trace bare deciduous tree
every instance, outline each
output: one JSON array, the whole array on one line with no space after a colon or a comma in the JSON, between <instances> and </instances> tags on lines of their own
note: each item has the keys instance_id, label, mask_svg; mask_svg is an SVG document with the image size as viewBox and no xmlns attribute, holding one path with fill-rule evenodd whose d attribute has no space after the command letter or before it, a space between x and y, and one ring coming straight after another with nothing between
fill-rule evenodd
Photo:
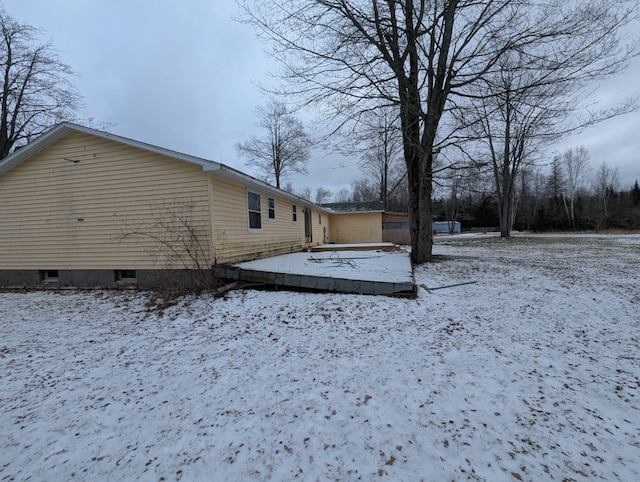
<instances>
[{"instance_id":1,"label":"bare deciduous tree","mask_svg":"<svg viewBox=\"0 0 640 482\"><path fill-rule=\"evenodd\" d=\"M577 229L575 210L575 201L577 193L584 183L589 165L589 153L583 145L574 149L567 149L562 156L563 169L565 174L565 189L563 193L563 201L569 222L572 229Z\"/></svg>"},{"instance_id":2,"label":"bare deciduous tree","mask_svg":"<svg viewBox=\"0 0 640 482\"><path fill-rule=\"evenodd\" d=\"M320 204L328 202L332 195L332 193L330 190L320 187L316 189L315 194L315 202L316 204Z\"/></svg>"},{"instance_id":3,"label":"bare deciduous tree","mask_svg":"<svg viewBox=\"0 0 640 482\"><path fill-rule=\"evenodd\" d=\"M334 202L341 203L353 202L352 201L351 194L349 190L345 188L344 188L340 190L334 195Z\"/></svg>"},{"instance_id":4,"label":"bare deciduous tree","mask_svg":"<svg viewBox=\"0 0 640 482\"><path fill-rule=\"evenodd\" d=\"M38 30L28 24L21 24L0 8L0 159L6 157L14 148L23 144L38 136L56 123L73 118L80 105L80 97L72 85L71 80L73 73L70 67L61 61L57 53L49 43L40 43Z\"/></svg>"},{"instance_id":5,"label":"bare deciduous tree","mask_svg":"<svg viewBox=\"0 0 640 482\"><path fill-rule=\"evenodd\" d=\"M543 199L546 180L539 167L535 167L522 169L519 178L520 198L518 211L521 217L520 222L521 226L527 230L535 229L535 223L541 207L541 200Z\"/></svg>"},{"instance_id":6,"label":"bare deciduous tree","mask_svg":"<svg viewBox=\"0 0 640 482\"><path fill-rule=\"evenodd\" d=\"M288 108L284 103L272 100L264 106L257 108L258 126L266 130L266 135L262 137L253 136L247 141L236 145L238 152L247 159L247 164L258 168L266 180L274 180L276 187L280 189L282 179L290 174L307 172L307 164L310 153L311 139L306 133L302 123Z\"/></svg>"},{"instance_id":7,"label":"bare deciduous tree","mask_svg":"<svg viewBox=\"0 0 640 482\"><path fill-rule=\"evenodd\" d=\"M287 181L281 188L282 190L287 192L291 194L295 194L295 190L291 181Z\"/></svg>"},{"instance_id":8,"label":"bare deciduous tree","mask_svg":"<svg viewBox=\"0 0 640 482\"><path fill-rule=\"evenodd\" d=\"M516 183L521 170L534 162L542 147L569 133L634 109L633 101L626 101L621 106L591 113L586 119L570 118L575 111L587 107L584 99L588 98L593 80L605 78L620 71L637 52L634 48L620 51L619 31L631 21L636 13L634 6L628 2L612 4L596 0L571 4L564 2L551 2L546 5L540 4L529 16L515 18L502 35L512 39L520 32L527 32L525 41L514 46L509 46L495 65L496 69L484 76L484 87L468 91L473 113L469 115L460 114L461 121L471 127L474 137L482 144L493 169L496 198L498 202L501 236L509 236L515 219L517 194ZM503 48L501 40L497 48Z\"/></svg>"},{"instance_id":9,"label":"bare deciduous tree","mask_svg":"<svg viewBox=\"0 0 640 482\"><path fill-rule=\"evenodd\" d=\"M347 122L357 118L365 111L384 105L395 105L399 112L409 191L409 213L413 263L421 263L430 260L433 240L432 225L432 197L435 159L446 140L441 131L443 116L453 107L452 98L467 94L490 72L496 70L497 62L506 51L524 47L541 33L532 22L524 30L511 27L520 19L527 18L539 5L533 0L518 2L507 0L459 0L440 2L425 0L365 0L359 1L331 0L245 0L245 20L256 26L274 58L282 64L282 78L289 81L288 94L300 94L304 102L319 102L328 109L328 113ZM563 2L554 2L559 9L556 17L564 15Z\"/></svg>"},{"instance_id":10,"label":"bare deciduous tree","mask_svg":"<svg viewBox=\"0 0 640 482\"><path fill-rule=\"evenodd\" d=\"M354 202L365 202L380 201L380 194L378 186L376 185L370 180L366 178L362 178L352 181L351 186L351 200Z\"/></svg>"},{"instance_id":11,"label":"bare deciduous tree","mask_svg":"<svg viewBox=\"0 0 640 482\"><path fill-rule=\"evenodd\" d=\"M607 163L603 162L597 170L593 182L593 190L601 203L602 209L602 213L601 228L608 228L609 206L611 198L620 187L620 180L618 168L610 168Z\"/></svg>"},{"instance_id":12,"label":"bare deciduous tree","mask_svg":"<svg viewBox=\"0 0 640 482\"><path fill-rule=\"evenodd\" d=\"M368 181L372 183L377 192L376 200L381 200L385 209L388 207L390 198L396 190L403 186L402 182L406 175L406 169L402 157L402 133L399 125L398 112L388 107L374 110L363 115L359 123L360 127L358 142L354 144L359 151L363 152L359 166Z\"/></svg>"},{"instance_id":13,"label":"bare deciduous tree","mask_svg":"<svg viewBox=\"0 0 640 482\"><path fill-rule=\"evenodd\" d=\"M311 201L311 188L307 186L306 186L300 190L296 195L297 195L303 199L308 200L306 201Z\"/></svg>"},{"instance_id":14,"label":"bare deciduous tree","mask_svg":"<svg viewBox=\"0 0 640 482\"><path fill-rule=\"evenodd\" d=\"M449 232L453 234L456 221L460 221L464 210L464 200L480 193L485 192L485 188L487 175L483 167L471 164L471 165L450 170L446 179L441 181L441 188L449 190L445 203L446 219L449 223Z\"/></svg>"}]
</instances>

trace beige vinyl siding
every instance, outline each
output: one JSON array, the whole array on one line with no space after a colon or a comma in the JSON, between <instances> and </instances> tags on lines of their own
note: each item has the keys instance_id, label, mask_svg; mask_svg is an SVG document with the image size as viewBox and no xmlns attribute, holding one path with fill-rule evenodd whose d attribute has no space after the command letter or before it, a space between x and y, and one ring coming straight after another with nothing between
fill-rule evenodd
<instances>
[{"instance_id":1,"label":"beige vinyl siding","mask_svg":"<svg viewBox=\"0 0 640 482\"><path fill-rule=\"evenodd\" d=\"M330 237L330 217L328 213L324 212L314 209L312 213L313 245L316 245L331 242ZM322 221L321 225L319 222L318 215L321 213ZM326 231L326 237L325 234L325 229Z\"/></svg>"},{"instance_id":2,"label":"beige vinyl siding","mask_svg":"<svg viewBox=\"0 0 640 482\"><path fill-rule=\"evenodd\" d=\"M200 166L82 133L75 132L64 137L0 177L0 269L144 269L185 267L166 252L158 253L158 244L147 235L163 235L154 227L158 219L168 219L167 210L187 204L192 205L192 224L198 228L201 241L210 253L211 235L207 176ZM146 232L143 236L122 237L135 231Z\"/></svg>"},{"instance_id":3,"label":"beige vinyl siding","mask_svg":"<svg viewBox=\"0 0 640 482\"><path fill-rule=\"evenodd\" d=\"M304 249L304 218L302 212L302 206L298 206L298 223L292 223L291 210L292 202L256 188L249 189L261 195L262 228L258 231L249 231L247 204L247 186L223 178L211 176L213 196L214 242L217 263L227 263L242 260L254 259ZM275 198L275 220L268 221L268 197Z\"/></svg>"},{"instance_id":4,"label":"beige vinyl siding","mask_svg":"<svg viewBox=\"0 0 640 482\"><path fill-rule=\"evenodd\" d=\"M404 213L383 213L382 220L384 222L404 222L408 223L408 214Z\"/></svg>"},{"instance_id":5,"label":"beige vinyl siding","mask_svg":"<svg viewBox=\"0 0 640 482\"><path fill-rule=\"evenodd\" d=\"M378 212L372 213L340 213L331 215L330 236L331 242L338 243L378 243L382 241L382 213Z\"/></svg>"},{"instance_id":6,"label":"beige vinyl siding","mask_svg":"<svg viewBox=\"0 0 640 482\"><path fill-rule=\"evenodd\" d=\"M391 242L400 245L411 245L410 232L408 225L409 221L408 214L402 213L384 213L382 217L383 226L384 228L382 232L383 242ZM388 223L386 228L384 223Z\"/></svg>"}]
</instances>

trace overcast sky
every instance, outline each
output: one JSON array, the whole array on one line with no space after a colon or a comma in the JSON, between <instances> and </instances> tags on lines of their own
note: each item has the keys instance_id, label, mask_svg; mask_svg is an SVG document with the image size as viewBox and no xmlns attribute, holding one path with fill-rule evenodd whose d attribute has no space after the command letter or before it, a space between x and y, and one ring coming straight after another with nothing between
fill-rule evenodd
<instances>
[{"instance_id":1,"label":"overcast sky","mask_svg":"<svg viewBox=\"0 0 640 482\"><path fill-rule=\"evenodd\" d=\"M99 122L110 124L110 131L119 135L223 163L253 175L257 175L238 158L234 145L259 132L254 124L254 108L265 101L255 84L269 82L268 72L276 67L265 55L251 27L232 20L239 15L235 0L192 0L181 2L172 0L0 0L7 12L19 21L28 23L43 30L44 39L50 40L59 51L63 61L71 66L78 74L75 84L85 100L84 118L93 117ZM640 113L636 112L602 124L562 143L557 149L583 145L589 150L593 168L605 161L611 166L618 167L624 185L630 185L640 174ZM334 192L347 187L357 174L357 170L340 168L344 160L316 153L309 164L309 174L292 178L295 188L329 188ZM602 98L640 96L640 62L636 60L627 74L602 86Z\"/></svg>"}]
</instances>

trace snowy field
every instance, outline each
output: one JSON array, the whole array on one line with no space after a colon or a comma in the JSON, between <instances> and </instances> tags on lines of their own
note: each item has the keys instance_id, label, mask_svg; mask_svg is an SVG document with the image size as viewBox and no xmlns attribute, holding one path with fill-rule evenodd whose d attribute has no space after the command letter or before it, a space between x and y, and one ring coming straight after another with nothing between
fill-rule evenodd
<instances>
[{"instance_id":1,"label":"snowy field","mask_svg":"<svg viewBox=\"0 0 640 482\"><path fill-rule=\"evenodd\" d=\"M141 480L322 480L487 480L491 481L588 480L640 481L640 235L619 236L535 236L506 240L485 236L440 240L433 252L460 258L416 268L416 283L431 288L474 280L478 283L429 291L421 287L416 300L368 296L235 290L224 298L192 297L166 309L141 292L0 292L0 481Z\"/></svg>"}]
</instances>

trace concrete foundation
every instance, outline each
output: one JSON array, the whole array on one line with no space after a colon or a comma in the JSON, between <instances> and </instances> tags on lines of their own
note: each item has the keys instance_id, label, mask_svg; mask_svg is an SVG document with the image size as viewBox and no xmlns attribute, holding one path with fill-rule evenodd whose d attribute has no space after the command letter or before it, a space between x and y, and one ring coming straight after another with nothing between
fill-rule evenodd
<instances>
[{"instance_id":1,"label":"concrete foundation","mask_svg":"<svg viewBox=\"0 0 640 482\"><path fill-rule=\"evenodd\" d=\"M30 287L40 287L63 288L68 287L91 288L127 288L131 287L150 288L179 288L193 286L194 280L201 279L208 276L212 278L212 272L208 270L184 270L175 269L171 270L132 270L125 271L119 270L50 270L46 271L32 270L0 270L0 287L11 287L15 288ZM123 274L130 275L135 274L135 278L131 277L122 278Z\"/></svg>"},{"instance_id":2,"label":"concrete foundation","mask_svg":"<svg viewBox=\"0 0 640 482\"><path fill-rule=\"evenodd\" d=\"M237 281L256 282L279 287L295 289L299 288L311 290L343 293L377 295L415 296L415 285L410 282L395 282L373 281L323 277L309 275L269 272L247 269L236 266L216 266L215 271L216 277Z\"/></svg>"}]
</instances>

